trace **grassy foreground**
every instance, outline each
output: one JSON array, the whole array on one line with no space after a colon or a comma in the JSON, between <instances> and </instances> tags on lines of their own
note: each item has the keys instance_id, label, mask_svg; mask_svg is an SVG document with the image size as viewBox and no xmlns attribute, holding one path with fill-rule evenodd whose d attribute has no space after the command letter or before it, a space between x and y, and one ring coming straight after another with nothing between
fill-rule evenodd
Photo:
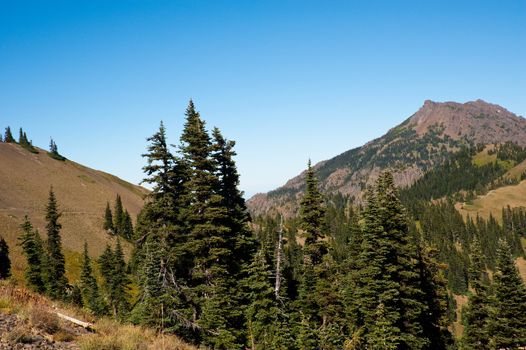
<instances>
[{"instance_id":1,"label":"grassy foreground","mask_svg":"<svg viewBox=\"0 0 526 350\"><path fill-rule=\"evenodd\" d=\"M14 347L18 344L25 344L23 348L36 349L42 348L51 349L110 350L147 350L151 349L162 350L196 350L197 348L184 342L175 336L160 334L152 329L121 323L108 319L97 319L84 310L53 301L6 281L0 281L0 350L3 346ZM57 316L56 312L87 322L92 323L92 330L87 330Z\"/></svg>"}]
</instances>

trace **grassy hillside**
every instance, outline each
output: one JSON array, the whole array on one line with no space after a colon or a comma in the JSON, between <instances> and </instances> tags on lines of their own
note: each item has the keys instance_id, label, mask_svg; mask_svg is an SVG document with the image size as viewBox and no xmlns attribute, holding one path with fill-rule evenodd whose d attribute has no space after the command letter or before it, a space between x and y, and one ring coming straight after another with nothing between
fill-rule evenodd
<instances>
[{"instance_id":1,"label":"grassy hillside","mask_svg":"<svg viewBox=\"0 0 526 350\"><path fill-rule=\"evenodd\" d=\"M473 217L477 215L488 218L491 212L495 218L500 218L502 208L507 206L514 207L526 206L526 180L525 180L518 183L520 184L501 187L490 191L486 194L478 197L468 204L469 203L458 203L456 206L459 211L465 216L469 215Z\"/></svg>"},{"instance_id":2,"label":"grassy hillside","mask_svg":"<svg viewBox=\"0 0 526 350\"><path fill-rule=\"evenodd\" d=\"M100 171L94 170L68 160L60 161L53 159L43 150L36 154L31 153L16 144L0 143L0 235L4 236L10 246L14 277L20 277L24 267L24 262L20 248L16 245L20 225L24 216L29 215L34 226L38 228L42 236L45 237L45 210L50 186L53 186L62 214L60 221L63 227L62 236L68 266L67 270L74 275L78 269L79 253L82 249L84 241L88 242L91 256L100 254L108 241L113 240L102 228L102 218L107 200L112 204L117 194L121 195L124 206L134 219L141 209L147 190Z\"/></svg>"}]
</instances>

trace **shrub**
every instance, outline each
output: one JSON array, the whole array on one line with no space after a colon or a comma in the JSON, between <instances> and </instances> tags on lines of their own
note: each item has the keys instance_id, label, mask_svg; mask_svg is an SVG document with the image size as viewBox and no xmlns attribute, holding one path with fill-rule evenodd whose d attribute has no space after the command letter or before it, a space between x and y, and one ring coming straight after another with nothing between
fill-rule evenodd
<instances>
[{"instance_id":1,"label":"shrub","mask_svg":"<svg viewBox=\"0 0 526 350\"><path fill-rule=\"evenodd\" d=\"M30 312L30 321L33 326L34 327L49 334L53 334L57 333L60 329L59 319L56 315L51 313L45 309L34 306Z\"/></svg>"}]
</instances>

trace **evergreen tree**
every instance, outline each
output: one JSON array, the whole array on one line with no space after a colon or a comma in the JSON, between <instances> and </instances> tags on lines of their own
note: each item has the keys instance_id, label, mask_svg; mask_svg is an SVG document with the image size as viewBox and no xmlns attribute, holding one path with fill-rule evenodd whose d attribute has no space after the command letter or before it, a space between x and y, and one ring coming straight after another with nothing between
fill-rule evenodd
<instances>
[{"instance_id":1,"label":"evergreen tree","mask_svg":"<svg viewBox=\"0 0 526 350\"><path fill-rule=\"evenodd\" d=\"M398 194L391 174L387 171L378 178L374 191L368 192L368 203L363 213L364 223L361 248L357 263L358 270L355 274L353 301L356 321L355 326L363 335L364 339L370 343L375 334L382 333L389 334L389 341L392 346L403 348L422 349L430 346L430 339L424 335L425 323L430 321L423 315L429 310L425 300L425 293L422 288L422 275L419 268L420 261L414 241L410 235L404 210L398 198ZM378 323L378 306L383 304L382 322Z\"/></svg>"},{"instance_id":2,"label":"evergreen tree","mask_svg":"<svg viewBox=\"0 0 526 350\"><path fill-rule=\"evenodd\" d=\"M60 233L61 225L58 221L61 215L58 211L56 198L52 188L51 187L49 194L49 198L46 210L47 247L47 286L47 292L51 297L59 299L66 297L67 280L65 276L65 259L62 250L62 246Z\"/></svg>"},{"instance_id":3,"label":"evergreen tree","mask_svg":"<svg viewBox=\"0 0 526 350\"><path fill-rule=\"evenodd\" d=\"M113 256L113 266L112 270L113 275L112 282L112 305L116 314L122 318L129 310L129 304L127 300L127 290L129 282L126 272L126 264L121 244L118 239Z\"/></svg>"},{"instance_id":4,"label":"evergreen tree","mask_svg":"<svg viewBox=\"0 0 526 350\"><path fill-rule=\"evenodd\" d=\"M249 304L246 310L248 347L253 350L278 349L292 349L293 343L290 339L289 328L286 322L285 316L278 306L278 302L275 300L273 287L270 281L270 267L266 261L264 250L259 250L255 255L253 261L248 268L248 276L243 282L243 286L249 296Z\"/></svg>"},{"instance_id":5,"label":"evergreen tree","mask_svg":"<svg viewBox=\"0 0 526 350\"><path fill-rule=\"evenodd\" d=\"M501 239L499 245L497 255L497 269L494 275L494 281L493 285L494 295L494 303L490 317L490 323L489 328L491 336L491 347L497 349L515 349L526 346L526 288L520 276L516 266L509 246L507 242Z\"/></svg>"},{"instance_id":6,"label":"evergreen tree","mask_svg":"<svg viewBox=\"0 0 526 350\"><path fill-rule=\"evenodd\" d=\"M50 142L48 155L52 158L61 161L65 161L66 159L65 157L61 155L58 151L58 148L54 140L51 137Z\"/></svg>"},{"instance_id":7,"label":"evergreen tree","mask_svg":"<svg viewBox=\"0 0 526 350\"><path fill-rule=\"evenodd\" d=\"M121 245L118 239L114 252L108 244L103 253L98 260L100 271L104 281L103 287L104 286L107 302L111 310L113 316L116 318L122 319L129 310L129 305L127 299L127 286L129 282L126 273L126 264L124 260L124 256Z\"/></svg>"},{"instance_id":8,"label":"evergreen tree","mask_svg":"<svg viewBox=\"0 0 526 350\"><path fill-rule=\"evenodd\" d=\"M181 138L182 143L180 149L183 159L187 167L187 180L183 185L183 195L181 199L181 218L188 236L184 247L185 255L193 257L192 267L189 271L189 281L193 295L191 304L195 311L191 312L198 317L197 321L202 329L201 335L206 345L218 348L238 348L244 341L236 329L229 325L237 319L239 311L236 300L228 296L235 281L229 273L228 263L231 259L232 252L229 248L230 229L224 225L228 210L223 205L223 198L218 192L220 182L215 172L216 163L212 157L213 147L209 136L205 128L205 124L196 110L191 100L186 111L186 121Z\"/></svg>"},{"instance_id":9,"label":"evergreen tree","mask_svg":"<svg viewBox=\"0 0 526 350\"><path fill-rule=\"evenodd\" d=\"M309 159L306 177L306 187L305 192L300 204L300 223L299 227L305 239L304 252L310 260L311 258L313 264L318 264L321 260L322 256L326 253L326 243L321 239L325 236L322 232L325 224L325 209L323 205L323 198L318 187L318 181L311 166L311 163Z\"/></svg>"},{"instance_id":10,"label":"evergreen tree","mask_svg":"<svg viewBox=\"0 0 526 350\"><path fill-rule=\"evenodd\" d=\"M113 226L116 234L118 235L122 235L123 231L124 215L124 211L121 198L119 194L117 194L115 202L114 213L113 211L114 217L113 215L114 221Z\"/></svg>"},{"instance_id":11,"label":"evergreen tree","mask_svg":"<svg viewBox=\"0 0 526 350\"><path fill-rule=\"evenodd\" d=\"M123 216L122 233L122 235L125 239L130 240L134 235L133 225L131 217L128 211L126 209Z\"/></svg>"},{"instance_id":12,"label":"evergreen tree","mask_svg":"<svg viewBox=\"0 0 526 350\"><path fill-rule=\"evenodd\" d=\"M141 291L140 300L135 307L132 315L137 321L160 328L165 327L178 332L181 336L190 339L196 333L191 311L185 298L186 296L181 290L185 283L191 261L184 253L185 234L179 224L177 201L182 192L181 185L183 181L182 162L177 162L168 147L164 125L161 121L159 131L149 138L148 153L142 155L147 158L147 164L143 169L147 177L142 181L154 185L145 205L139 214L135 231L137 244L134 250L130 265L136 266L137 270L142 272L139 276Z\"/></svg>"},{"instance_id":13,"label":"evergreen tree","mask_svg":"<svg viewBox=\"0 0 526 350\"><path fill-rule=\"evenodd\" d=\"M467 349L479 350L490 349L490 335L488 327L489 317L489 309L488 290L486 284L488 279L485 265L483 261L480 243L477 236L475 236L470 248L471 252L470 256L471 262L469 270L471 287L473 292L466 307L463 311L463 317L465 324L465 328L463 337L463 341Z\"/></svg>"},{"instance_id":14,"label":"evergreen tree","mask_svg":"<svg viewBox=\"0 0 526 350\"><path fill-rule=\"evenodd\" d=\"M41 293L45 291L44 272L45 254L40 236L36 230L35 231L29 219L26 214L23 224L21 225L22 233L19 239L20 244L27 261L27 266L25 272L25 281L27 286L31 289Z\"/></svg>"},{"instance_id":15,"label":"evergreen tree","mask_svg":"<svg viewBox=\"0 0 526 350\"><path fill-rule=\"evenodd\" d=\"M4 137L4 142L7 143L15 143L15 139L14 139L12 134L11 131L10 126L6 127Z\"/></svg>"},{"instance_id":16,"label":"evergreen tree","mask_svg":"<svg viewBox=\"0 0 526 350\"><path fill-rule=\"evenodd\" d=\"M82 299L82 304L93 312L94 314L99 316L104 314L105 310L99 291L98 285L96 280L94 276L91 264L91 260L88 253L88 246L86 241L84 245L83 261L80 278L80 292Z\"/></svg>"},{"instance_id":17,"label":"evergreen tree","mask_svg":"<svg viewBox=\"0 0 526 350\"><path fill-rule=\"evenodd\" d=\"M113 217L112 212L110 208L108 201L106 207L105 212L103 228L107 231L113 233L115 232L113 221Z\"/></svg>"},{"instance_id":18,"label":"evergreen tree","mask_svg":"<svg viewBox=\"0 0 526 350\"><path fill-rule=\"evenodd\" d=\"M7 279L11 274L11 264L9 256L9 248L7 244L7 243L1 235L0 238L0 280L3 279Z\"/></svg>"}]
</instances>

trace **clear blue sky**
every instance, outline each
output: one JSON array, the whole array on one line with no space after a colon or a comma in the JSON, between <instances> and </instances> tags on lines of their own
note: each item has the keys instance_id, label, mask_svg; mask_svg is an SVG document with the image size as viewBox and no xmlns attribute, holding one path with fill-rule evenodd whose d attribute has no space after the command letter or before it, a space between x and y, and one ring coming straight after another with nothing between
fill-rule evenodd
<instances>
[{"instance_id":1,"label":"clear blue sky","mask_svg":"<svg viewBox=\"0 0 526 350\"><path fill-rule=\"evenodd\" d=\"M187 100L192 97L209 127L219 126L226 137L237 141L238 164L242 179L242 188L248 195L273 189L304 169L309 157L315 162L329 158L381 135L417 110L425 99L464 101L481 98L499 104L520 115L526 115L526 1L324 1L249 1L79 1L0 1L0 127L10 126L16 130L22 125L36 145L46 148L51 135L68 158L137 183L141 180L146 137L156 130L161 119L165 121L171 142L177 144Z\"/></svg>"}]
</instances>

